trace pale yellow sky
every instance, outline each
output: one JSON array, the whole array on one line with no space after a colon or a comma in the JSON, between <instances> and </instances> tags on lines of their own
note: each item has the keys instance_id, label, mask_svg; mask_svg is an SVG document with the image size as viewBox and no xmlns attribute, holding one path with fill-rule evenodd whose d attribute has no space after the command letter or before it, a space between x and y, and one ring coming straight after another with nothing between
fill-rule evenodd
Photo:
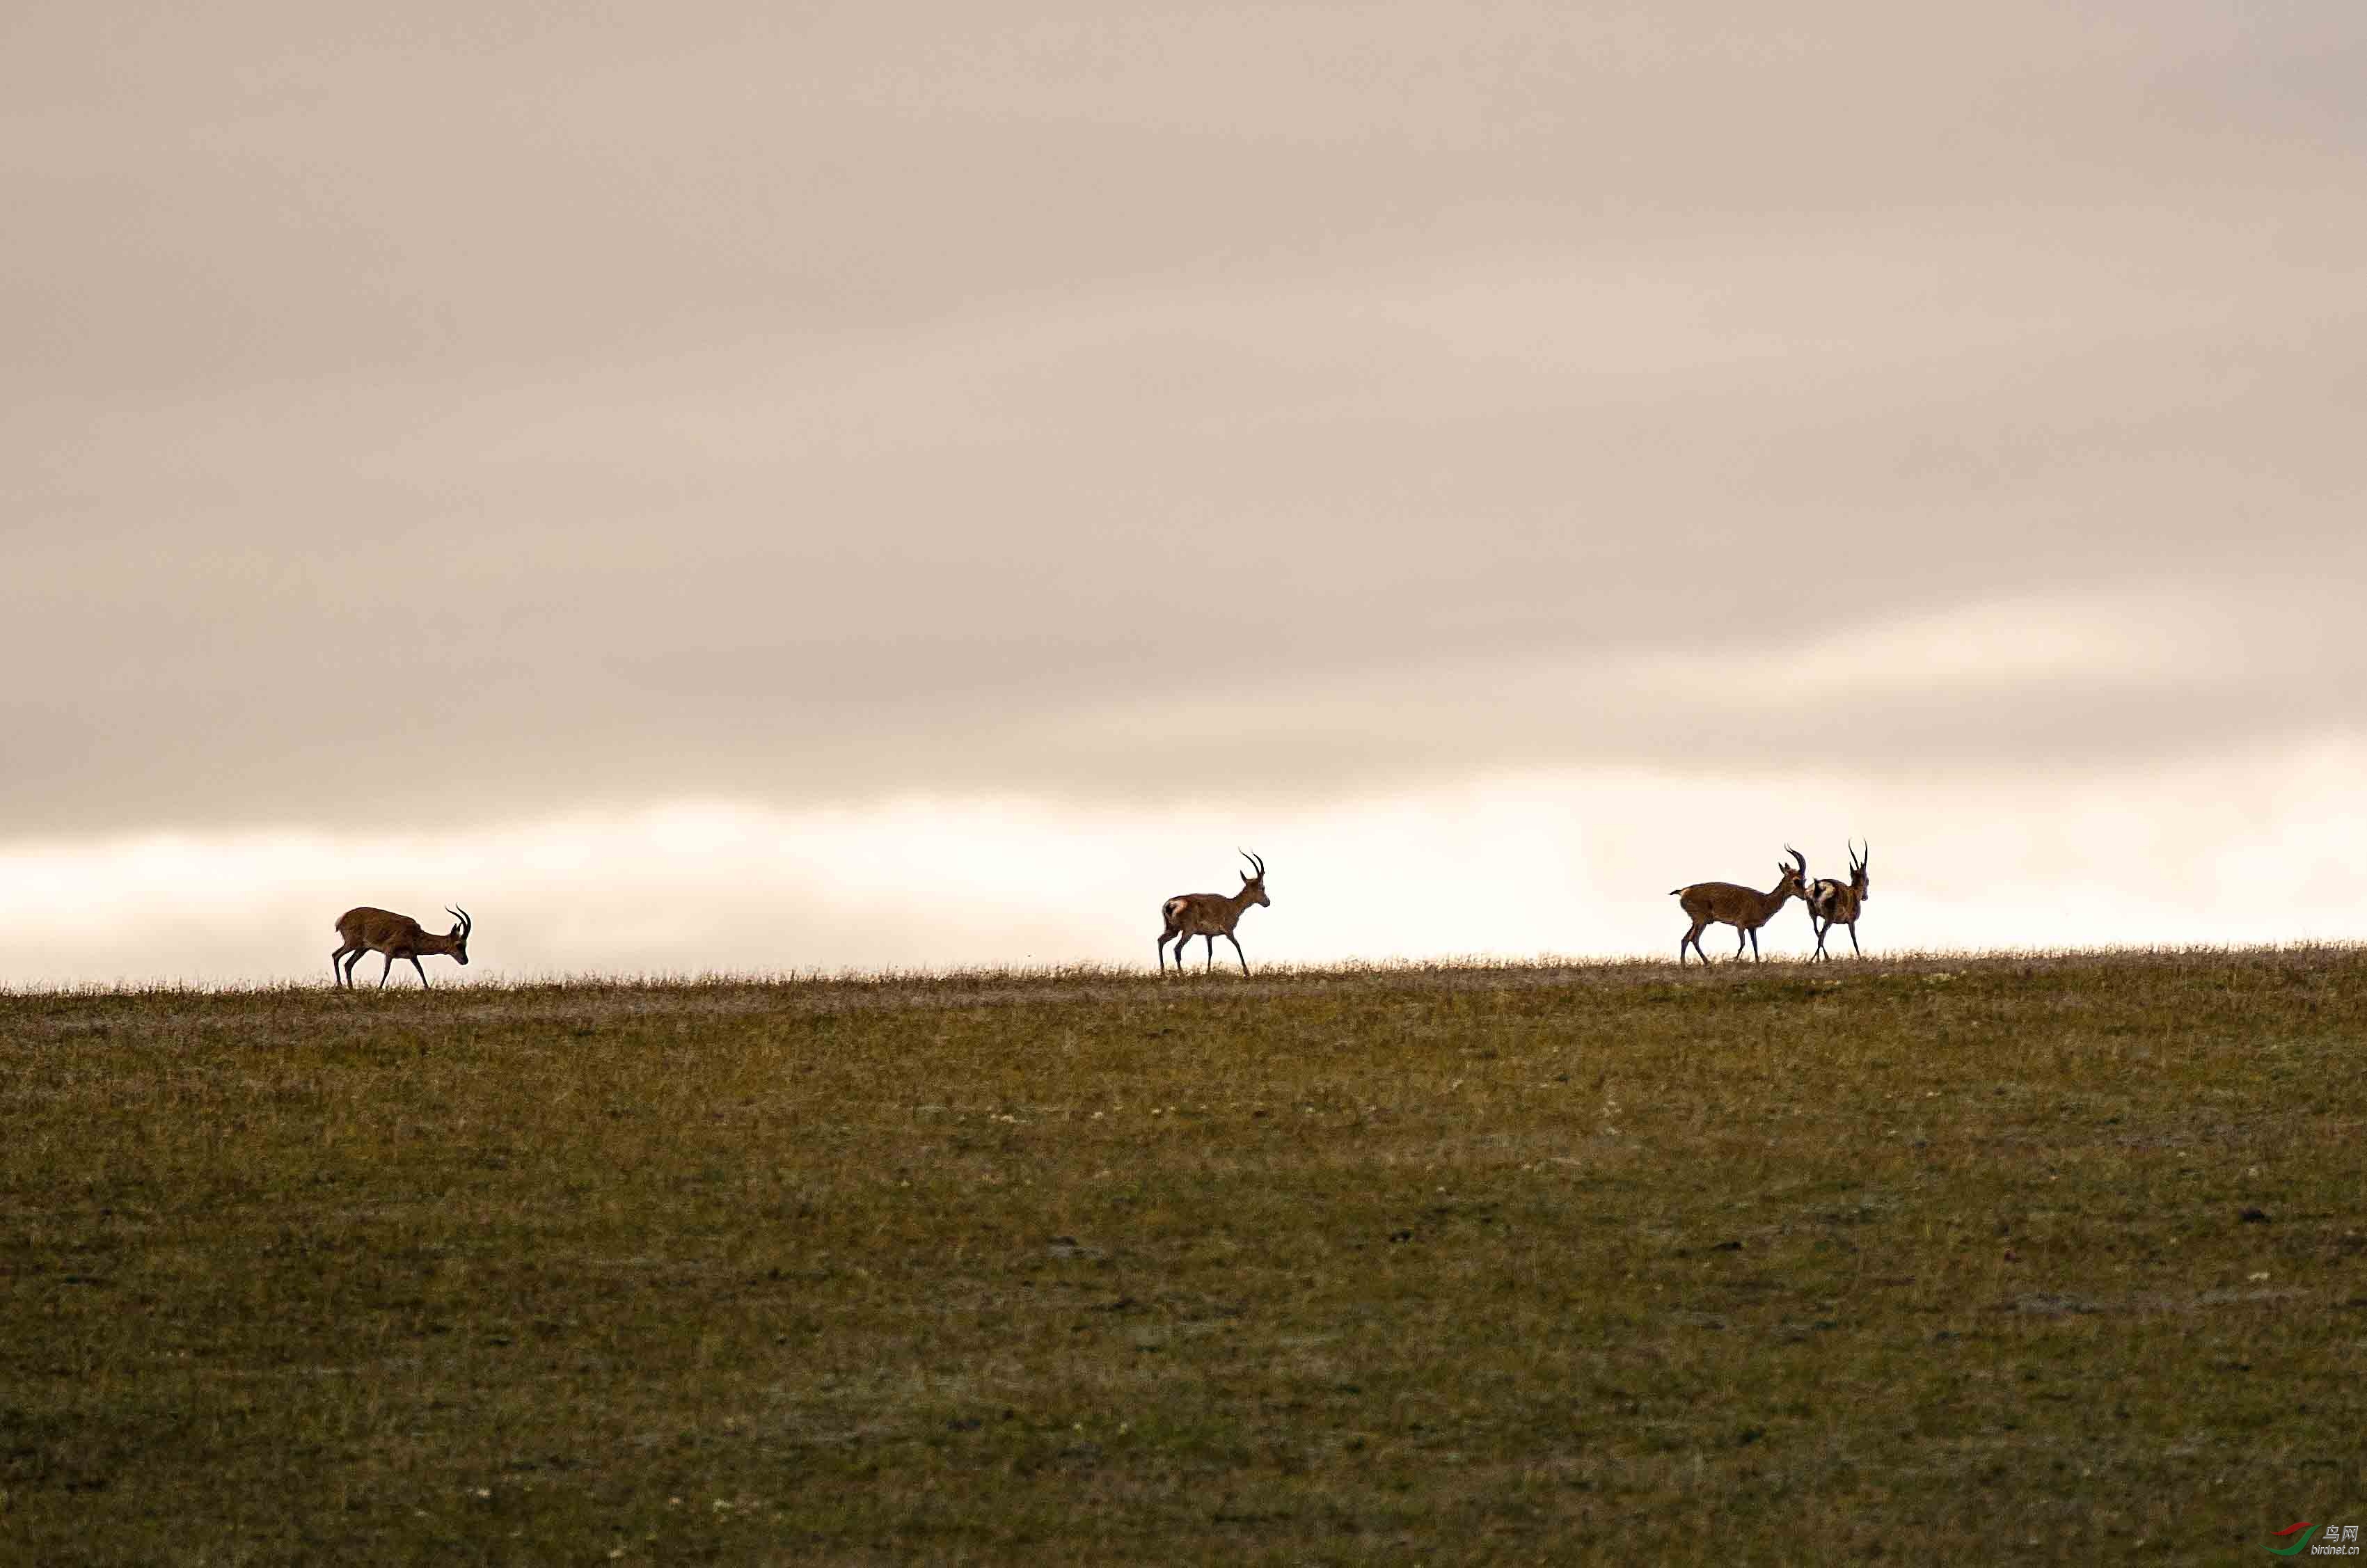
<instances>
[{"instance_id":1,"label":"pale yellow sky","mask_svg":"<svg viewBox=\"0 0 2367 1568\"><path fill-rule=\"evenodd\" d=\"M0 981L307 973L329 918L356 901L483 916L477 969L791 967L1140 957L1142 913L1260 848L1276 874L1251 956L1672 949L1664 889L1703 876L1760 880L1786 838L1832 869L1850 833L1878 840L1873 937L1897 945L2354 936L2361 815L2327 769L2367 744L2353 608L2361 574L2367 22L2355 6L1396 5L1150 6L560 7L28 5L0 19L0 649L21 676L0 699Z\"/></svg>"}]
</instances>

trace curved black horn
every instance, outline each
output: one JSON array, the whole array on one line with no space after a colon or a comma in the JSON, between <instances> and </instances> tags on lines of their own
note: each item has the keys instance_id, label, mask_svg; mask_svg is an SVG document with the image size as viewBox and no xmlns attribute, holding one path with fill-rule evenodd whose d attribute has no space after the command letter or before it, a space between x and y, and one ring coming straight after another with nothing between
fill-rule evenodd
<instances>
[{"instance_id":1,"label":"curved black horn","mask_svg":"<svg viewBox=\"0 0 2367 1568\"><path fill-rule=\"evenodd\" d=\"M446 906L447 913L453 915L459 924L461 936L465 937L472 927L472 921L465 911L452 906Z\"/></svg>"},{"instance_id":2,"label":"curved black horn","mask_svg":"<svg viewBox=\"0 0 2367 1568\"><path fill-rule=\"evenodd\" d=\"M1805 881L1807 872L1807 864L1803 854L1795 848L1787 844L1784 847L1786 852L1797 864L1799 874Z\"/></svg>"},{"instance_id":3,"label":"curved black horn","mask_svg":"<svg viewBox=\"0 0 2367 1568\"><path fill-rule=\"evenodd\" d=\"M1253 866L1255 876L1261 880L1265 874L1265 866L1262 858L1245 850L1239 852Z\"/></svg>"}]
</instances>

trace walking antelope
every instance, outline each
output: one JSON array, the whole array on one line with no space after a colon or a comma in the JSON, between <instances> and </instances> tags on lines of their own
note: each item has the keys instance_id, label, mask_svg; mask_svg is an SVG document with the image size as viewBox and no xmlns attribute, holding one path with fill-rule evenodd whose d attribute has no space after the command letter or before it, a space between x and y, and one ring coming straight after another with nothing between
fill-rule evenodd
<instances>
[{"instance_id":1,"label":"walking antelope","mask_svg":"<svg viewBox=\"0 0 2367 1568\"><path fill-rule=\"evenodd\" d=\"M1847 926L1856 956L1863 957L1854 930L1863 903L1870 899L1868 868L1871 843L1861 849L1853 844L1850 847L1850 879L1846 883L1831 879L1820 879L1811 885L1804 896L1817 939L1815 958L1826 958L1825 939L1834 923Z\"/></svg>"},{"instance_id":2,"label":"walking antelope","mask_svg":"<svg viewBox=\"0 0 2367 1568\"><path fill-rule=\"evenodd\" d=\"M393 961L400 958L413 962L425 989L427 983L420 956L449 954L461 965L468 965L467 941L473 924L465 910L446 906L458 922L448 935L437 936L424 929L413 918L365 905L348 911L335 923L342 945L332 956L333 973L343 987L351 988L353 970L365 953L375 950L386 955L379 988L383 988Z\"/></svg>"},{"instance_id":3,"label":"walking antelope","mask_svg":"<svg viewBox=\"0 0 2367 1568\"><path fill-rule=\"evenodd\" d=\"M1254 874L1242 874L1242 887L1236 894L1192 893L1172 897L1162 904L1163 931L1157 944L1160 969L1163 973L1167 942L1173 939L1178 971L1182 972L1183 952L1193 936L1206 938L1207 968L1212 970L1214 937L1221 934L1233 945L1246 977L1249 971L1233 928L1251 904L1271 906L1264 886L1265 866L1261 858L1246 851L1240 852L1251 865Z\"/></svg>"},{"instance_id":4,"label":"walking antelope","mask_svg":"<svg viewBox=\"0 0 2367 1568\"><path fill-rule=\"evenodd\" d=\"M1738 927L1738 960L1747 941L1756 960L1760 958L1756 932L1794 896L1805 896L1807 868L1802 853L1787 845L1784 848L1795 863L1778 865L1783 877L1775 888L1766 892L1727 882L1704 882L1671 890L1693 924L1680 944L1680 963L1683 964L1687 945L1708 964L1699 941L1700 933L1709 924L1725 923Z\"/></svg>"}]
</instances>

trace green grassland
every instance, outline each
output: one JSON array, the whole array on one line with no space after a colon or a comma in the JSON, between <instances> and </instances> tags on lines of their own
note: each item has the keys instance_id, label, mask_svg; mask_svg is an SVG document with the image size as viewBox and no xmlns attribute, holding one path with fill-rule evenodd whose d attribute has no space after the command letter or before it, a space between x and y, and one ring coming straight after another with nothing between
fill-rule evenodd
<instances>
[{"instance_id":1,"label":"green grassland","mask_svg":"<svg viewBox=\"0 0 2367 1568\"><path fill-rule=\"evenodd\" d=\"M2315 949L1720 965L1436 966L1166 978L1109 972L391 989L0 994L0 1562L2252 1562L2293 1520L2367 1522L2366 950Z\"/></svg>"}]
</instances>

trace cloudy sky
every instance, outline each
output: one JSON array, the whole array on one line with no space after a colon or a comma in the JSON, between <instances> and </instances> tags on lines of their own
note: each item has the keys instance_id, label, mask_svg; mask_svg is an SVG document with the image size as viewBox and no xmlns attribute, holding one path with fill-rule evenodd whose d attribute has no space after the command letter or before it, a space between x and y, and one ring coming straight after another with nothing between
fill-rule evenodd
<instances>
[{"instance_id":1,"label":"cloudy sky","mask_svg":"<svg viewBox=\"0 0 2367 1568\"><path fill-rule=\"evenodd\" d=\"M1873 948L2367 937L2367 650L2356 630L2367 555L2367 14L2352 0L1791 4L699 4L622 6L24 2L0 17L0 983L321 975L345 906L473 910L477 975L1149 960L1164 895L1232 886L1238 845L1266 856L1274 902L1241 926L1251 959L1674 951L1677 882L1772 880L1784 841L1836 871L1850 834L1874 841ZM1768 948L1807 945L1796 909Z\"/></svg>"}]
</instances>

